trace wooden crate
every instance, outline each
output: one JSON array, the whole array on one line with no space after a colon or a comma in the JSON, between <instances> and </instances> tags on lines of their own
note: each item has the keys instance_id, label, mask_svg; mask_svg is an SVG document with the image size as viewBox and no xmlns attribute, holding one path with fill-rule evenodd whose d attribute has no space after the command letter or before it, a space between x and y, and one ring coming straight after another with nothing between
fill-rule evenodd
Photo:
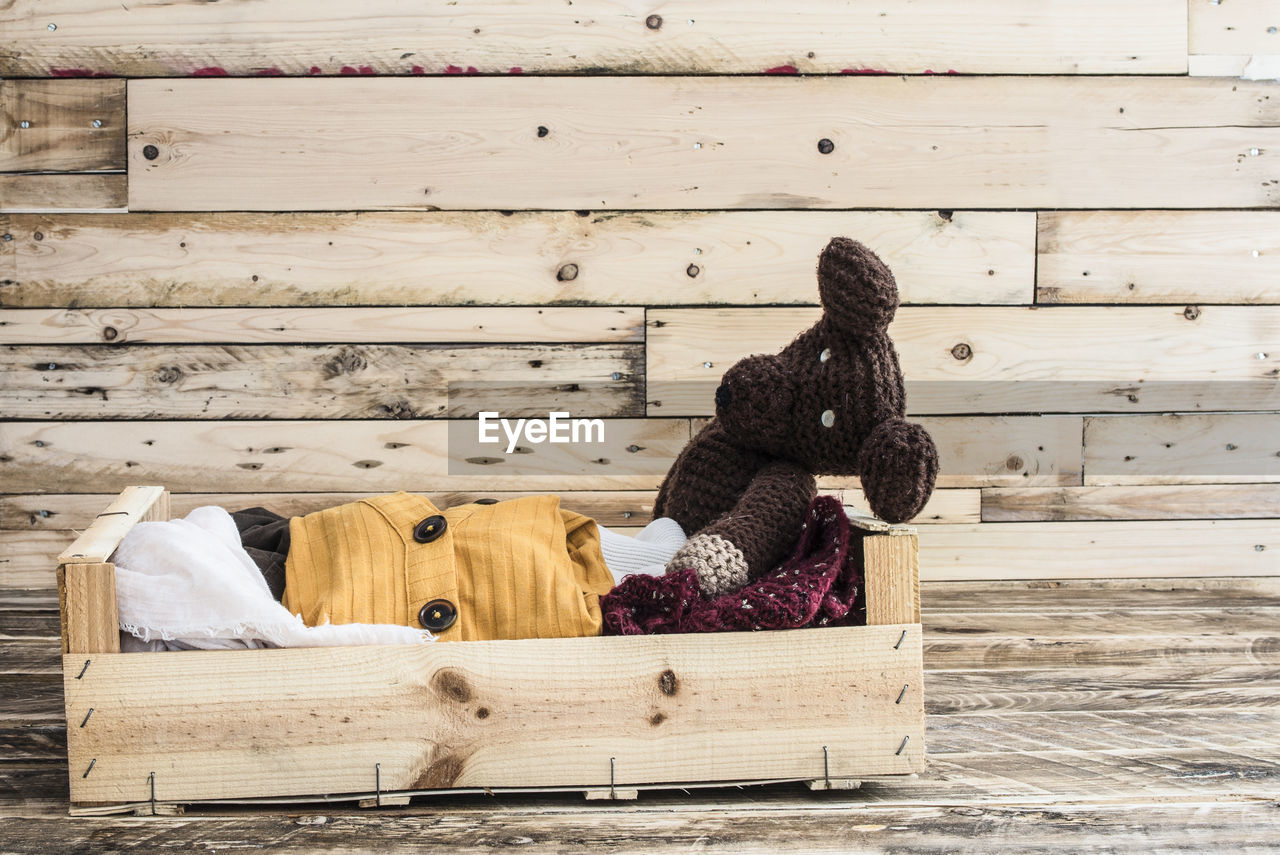
<instances>
[{"instance_id":1,"label":"wooden crate","mask_svg":"<svg viewBox=\"0 0 1280 855\"><path fill-rule=\"evenodd\" d=\"M578 789L595 798L627 798L646 788L796 780L816 789L849 788L870 777L916 773L925 766L922 667L915 530L850 516L863 529L868 626L770 632L439 643L433 645L120 654L112 555L123 536L139 521L168 518L168 492L160 487L128 487L59 559L71 813L160 812L190 802L358 801L363 804L404 804L412 794Z\"/></svg>"}]
</instances>

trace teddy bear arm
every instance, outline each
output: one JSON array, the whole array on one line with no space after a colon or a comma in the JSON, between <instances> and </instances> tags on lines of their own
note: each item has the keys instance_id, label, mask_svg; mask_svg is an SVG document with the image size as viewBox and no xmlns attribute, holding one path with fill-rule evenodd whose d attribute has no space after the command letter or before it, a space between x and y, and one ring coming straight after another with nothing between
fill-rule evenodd
<instances>
[{"instance_id":1,"label":"teddy bear arm","mask_svg":"<svg viewBox=\"0 0 1280 855\"><path fill-rule=\"evenodd\" d=\"M859 450L859 473L864 493L871 510L880 518L891 523L907 522L920 512L932 492L939 469L938 451L930 436L920 425L894 418L885 420L872 431Z\"/></svg>"}]
</instances>

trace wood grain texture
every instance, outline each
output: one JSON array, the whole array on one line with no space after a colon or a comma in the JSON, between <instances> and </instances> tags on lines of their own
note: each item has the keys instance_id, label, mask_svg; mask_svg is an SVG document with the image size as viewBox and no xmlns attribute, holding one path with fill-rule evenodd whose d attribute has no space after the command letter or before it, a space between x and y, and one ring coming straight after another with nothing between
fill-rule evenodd
<instances>
[{"instance_id":1,"label":"wood grain texture","mask_svg":"<svg viewBox=\"0 0 1280 855\"><path fill-rule=\"evenodd\" d=\"M1016 581L932 582L924 586L923 614L927 615L936 610L951 613L966 611L988 614L1056 614L1082 610L1122 609L1134 613L1161 612L1198 612L1239 609L1280 608L1280 578L1259 578L1157 577L1149 578L1074 579Z\"/></svg>"},{"instance_id":2,"label":"wood grain texture","mask_svg":"<svg viewBox=\"0 0 1280 855\"><path fill-rule=\"evenodd\" d=\"M75 563L61 565L58 570L58 580L62 621L62 648L65 655L120 653L119 623L114 568L110 563Z\"/></svg>"},{"instance_id":3,"label":"wood grain texture","mask_svg":"<svg viewBox=\"0 0 1280 855\"><path fill-rule=\"evenodd\" d=\"M1280 23L1274 4L1265 0L1232 0L1215 4L1212 0L1188 0L1188 52L1194 54L1216 54L1251 55L1280 53L1280 41L1275 30Z\"/></svg>"},{"instance_id":4,"label":"wood grain texture","mask_svg":"<svg viewBox=\"0 0 1280 855\"><path fill-rule=\"evenodd\" d=\"M1042 303L1278 303L1280 294L1280 212L1198 211L1046 211L1038 213L1037 273L1036 301Z\"/></svg>"},{"instance_id":5,"label":"wood grain texture","mask_svg":"<svg viewBox=\"0 0 1280 855\"><path fill-rule=\"evenodd\" d=\"M1271 520L1183 520L1159 521L1022 523L992 523L931 526L921 541L920 567L922 581L1139 577L1280 576L1280 531Z\"/></svg>"},{"instance_id":6,"label":"wood grain texture","mask_svg":"<svg viewBox=\"0 0 1280 855\"><path fill-rule=\"evenodd\" d=\"M115 74L129 76L229 75L540 73L756 73L785 67L812 74L870 70L906 73L1178 73L1186 71L1186 6L1176 0L1132 0L1121 7L1100 0L1001 3L985 0L960 7L946 0L890 0L875 7L833 7L813 1L797 5L782 19L767 2L687 1L644 7L605 0L579 0L571 7L482 2L449 9L373 0L356 16L338 2L294 0L235 12L222 6L184 3L127 8L99 0L19 1L8 5L0 19L11 43L0 57L0 75ZM47 29L50 20L63 23L55 32Z\"/></svg>"},{"instance_id":7,"label":"wood grain texture","mask_svg":"<svg viewBox=\"0 0 1280 855\"><path fill-rule=\"evenodd\" d=\"M15 344L166 343L316 343L339 342L374 343L495 343L638 342L643 340L643 309L639 307L518 307L489 308L412 306L376 308L57 309L0 309L0 325L6 342Z\"/></svg>"},{"instance_id":8,"label":"wood grain texture","mask_svg":"<svg viewBox=\"0 0 1280 855\"><path fill-rule=\"evenodd\" d=\"M177 491L261 492L266 490L358 492L468 490L519 490L656 489L670 464L689 438L687 421L679 419L606 419L603 443L521 445L527 449L498 464L504 446L478 443L476 420L454 421L308 421L20 422L0 423L0 477L9 489L27 492L47 489L108 491L133 481L149 481Z\"/></svg>"},{"instance_id":9,"label":"wood grain texture","mask_svg":"<svg viewBox=\"0 0 1280 855\"><path fill-rule=\"evenodd\" d=\"M137 523L155 518L167 519L168 501L163 486L128 486L94 518L84 532L58 556L57 563L61 565L74 563L95 564L107 562L127 532Z\"/></svg>"},{"instance_id":10,"label":"wood grain texture","mask_svg":"<svg viewBox=\"0 0 1280 855\"><path fill-rule=\"evenodd\" d=\"M916 623L920 622L918 544L917 534L871 534L863 538L864 582L866 593L866 622L868 626L890 624Z\"/></svg>"},{"instance_id":11,"label":"wood grain texture","mask_svg":"<svg viewBox=\"0 0 1280 855\"><path fill-rule=\"evenodd\" d=\"M149 481L179 492L352 491L531 490L656 489L689 437L688 419L605 419L605 442L523 445L503 462L505 445L478 443L478 420L23 422L0 423L0 478L12 492L108 491L130 481ZM941 451L943 487L969 487L999 484L1079 484L1081 419L1070 417L1025 418L945 418L925 421ZM856 478L823 479L819 485L834 490L856 487Z\"/></svg>"},{"instance_id":12,"label":"wood grain texture","mask_svg":"<svg viewBox=\"0 0 1280 855\"><path fill-rule=\"evenodd\" d=\"M1250 147L1280 151L1280 102L1266 84L1196 78L827 77L769 78L574 78L137 80L129 88L131 210L199 210L752 208L1271 207L1280 201L1272 158L1247 156ZM817 144L825 138L834 147L824 155Z\"/></svg>"},{"instance_id":13,"label":"wood grain texture","mask_svg":"<svg viewBox=\"0 0 1280 855\"><path fill-rule=\"evenodd\" d=\"M58 555L76 539L78 533L54 530L17 532L11 531L0 531L0 592L15 589L50 589L56 586L55 573Z\"/></svg>"},{"instance_id":14,"label":"wood grain texture","mask_svg":"<svg viewBox=\"0 0 1280 855\"><path fill-rule=\"evenodd\" d=\"M106 836L120 846L149 846L180 850L222 846L263 847L283 855L326 853L383 853L405 855L427 838L461 855L491 851L495 840L517 840L527 853L551 853L573 848L599 852L681 853L693 848L716 853L799 851L822 853L900 851L935 852L972 851L1001 855L1027 852L1029 842L1043 855L1072 855L1092 849L1118 852L1203 851L1262 855L1280 829L1274 807L1265 800L1212 803L1140 803L1033 805L993 802L971 805L869 805L857 790L797 803L792 788L776 787L769 805L740 805L732 793L695 794L686 803L655 801L646 793L638 808L614 803L575 804L545 796L532 805L499 812L480 803L440 802L450 816L442 818L436 810L367 815L277 813L189 818L180 821L144 822L127 818L69 819L54 812L0 818L0 831L17 855L39 855L53 840L71 850L84 851ZM785 828L785 842L778 841L779 828Z\"/></svg>"},{"instance_id":15,"label":"wood grain texture","mask_svg":"<svg viewBox=\"0 0 1280 855\"><path fill-rule=\"evenodd\" d=\"M1128 667L1075 669L1066 680L1060 670L1051 669L1028 671L939 671L930 673L925 710L930 716L978 712L1076 712L1177 709L1222 709L1276 711L1280 706L1280 669L1273 665L1239 665L1217 668L1183 666L1132 668ZM1002 758L1012 768L1018 765L1015 755ZM1280 773L1279 763L1267 775ZM1265 762L1275 764L1274 756Z\"/></svg>"},{"instance_id":16,"label":"wood grain texture","mask_svg":"<svg viewBox=\"0 0 1280 855\"><path fill-rule=\"evenodd\" d=\"M617 784L774 778L811 777L822 770L822 745L832 746L831 773L843 777L920 771L924 759L919 627L894 625L760 633L531 640L390 647L184 653L98 656L82 679L74 678L82 657L64 657L67 715L77 722L91 706L98 710L87 728L68 728L72 802L146 800L149 771L156 771L157 797L165 800L332 793L374 794L374 765L380 762L382 787L390 791L456 787L609 785L612 756ZM771 744L766 771L753 747L765 738ZM92 775L79 774L96 757Z\"/></svg>"},{"instance_id":17,"label":"wood grain texture","mask_svg":"<svg viewBox=\"0 0 1280 855\"><path fill-rule=\"evenodd\" d=\"M546 417L550 411L571 412L575 418L643 416L643 353L640 345L332 345L314 346L239 345L87 346L36 346L4 348L3 355L12 361L0 381L0 409L14 417L53 419L114 418L291 418L324 419L474 417L481 411L500 412L503 417Z\"/></svg>"},{"instance_id":18,"label":"wood grain texture","mask_svg":"<svg viewBox=\"0 0 1280 855\"><path fill-rule=\"evenodd\" d=\"M983 522L1150 519L1263 518L1280 518L1280 484L1206 484L1202 485L1166 485L986 488L982 491L981 516Z\"/></svg>"},{"instance_id":19,"label":"wood grain texture","mask_svg":"<svg viewBox=\"0 0 1280 855\"><path fill-rule=\"evenodd\" d=\"M0 260L8 253L12 285L0 291L0 304L15 306L86 306L95 307L204 306L552 304L816 303L814 269L819 252L831 235L852 235L871 246L892 265L904 299L908 303L1030 303L1034 296L1035 214L1015 212L763 211L710 211L622 213L482 212L425 212L138 214L115 216L13 216L9 223L14 242L0 248Z\"/></svg>"},{"instance_id":20,"label":"wood grain texture","mask_svg":"<svg viewBox=\"0 0 1280 855\"><path fill-rule=\"evenodd\" d=\"M125 82L121 80L0 80L0 172L67 172L123 169L125 165Z\"/></svg>"},{"instance_id":21,"label":"wood grain texture","mask_svg":"<svg viewBox=\"0 0 1280 855\"><path fill-rule=\"evenodd\" d=\"M1275 383L1280 356L1280 307L1241 306L1143 307L930 307L901 307L889 329L907 379L908 413L1147 412L1175 409L1280 409L1280 384ZM714 412L714 391L723 373L742 356L777 351L821 316L817 308L693 308L650 310L647 315L646 359L649 412L656 415L702 415Z\"/></svg>"},{"instance_id":22,"label":"wood grain texture","mask_svg":"<svg viewBox=\"0 0 1280 855\"><path fill-rule=\"evenodd\" d=\"M127 204L127 175L121 173L52 173L0 175L0 212L124 212ZM17 282L6 287L17 290Z\"/></svg>"},{"instance_id":23,"label":"wood grain texture","mask_svg":"<svg viewBox=\"0 0 1280 855\"><path fill-rule=\"evenodd\" d=\"M1090 417L1085 420L1084 472L1086 485L1280 482L1280 413L1232 414L1173 414L1121 417Z\"/></svg>"}]
</instances>

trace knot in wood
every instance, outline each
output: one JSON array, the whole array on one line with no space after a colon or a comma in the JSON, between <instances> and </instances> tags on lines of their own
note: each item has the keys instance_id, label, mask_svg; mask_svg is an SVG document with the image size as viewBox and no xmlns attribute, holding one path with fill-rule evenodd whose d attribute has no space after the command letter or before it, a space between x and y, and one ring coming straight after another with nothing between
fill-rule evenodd
<instances>
[{"instance_id":1,"label":"knot in wood","mask_svg":"<svg viewBox=\"0 0 1280 855\"><path fill-rule=\"evenodd\" d=\"M158 383L169 384L176 382L182 377L182 372L180 368L176 366L166 366L157 370L155 374L155 379Z\"/></svg>"},{"instance_id":2,"label":"knot in wood","mask_svg":"<svg viewBox=\"0 0 1280 855\"><path fill-rule=\"evenodd\" d=\"M668 696L674 696L678 690L678 681L673 671L669 669L663 671L659 678L659 686L662 693Z\"/></svg>"},{"instance_id":3,"label":"knot in wood","mask_svg":"<svg viewBox=\"0 0 1280 855\"><path fill-rule=\"evenodd\" d=\"M663 23L663 20L661 16L656 14L652 14L647 17L645 21L646 27L651 30L656 30L660 29Z\"/></svg>"},{"instance_id":4,"label":"knot in wood","mask_svg":"<svg viewBox=\"0 0 1280 855\"><path fill-rule=\"evenodd\" d=\"M970 359L972 355L972 350L969 344L961 342L955 345L950 351L953 357L958 360L963 361Z\"/></svg>"},{"instance_id":5,"label":"knot in wood","mask_svg":"<svg viewBox=\"0 0 1280 855\"><path fill-rule=\"evenodd\" d=\"M577 265L573 263L569 263L560 267L557 273L557 280L562 281L570 281L576 279L579 269Z\"/></svg>"},{"instance_id":6,"label":"knot in wood","mask_svg":"<svg viewBox=\"0 0 1280 855\"><path fill-rule=\"evenodd\" d=\"M1183 314L1186 319L1195 321L1200 316L1201 312L1200 308L1197 306L1187 306L1184 310Z\"/></svg>"}]
</instances>

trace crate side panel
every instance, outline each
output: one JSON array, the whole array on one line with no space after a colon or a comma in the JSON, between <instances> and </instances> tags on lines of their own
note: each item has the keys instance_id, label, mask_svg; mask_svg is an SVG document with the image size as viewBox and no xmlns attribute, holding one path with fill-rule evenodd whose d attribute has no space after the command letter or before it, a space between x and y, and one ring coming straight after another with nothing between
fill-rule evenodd
<instances>
[{"instance_id":1,"label":"crate side panel","mask_svg":"<svg viewBox=\"0 0 1280 855\"><path fill-rule=\"evenodd\" d=\"M920 626L915 624L763 633L445 643L423 646L99 655L79 679L85 656L64 658L67 719L78 724L91 706L95 711L86 727L68 727L72 802L148 800L152 771L159 801L373 792L378 763L383 791L447 787L609 786L612 757L615 784L822 777L825 744L831 777L910 773L924 766Z\"/></svg>"}]
</instances>

